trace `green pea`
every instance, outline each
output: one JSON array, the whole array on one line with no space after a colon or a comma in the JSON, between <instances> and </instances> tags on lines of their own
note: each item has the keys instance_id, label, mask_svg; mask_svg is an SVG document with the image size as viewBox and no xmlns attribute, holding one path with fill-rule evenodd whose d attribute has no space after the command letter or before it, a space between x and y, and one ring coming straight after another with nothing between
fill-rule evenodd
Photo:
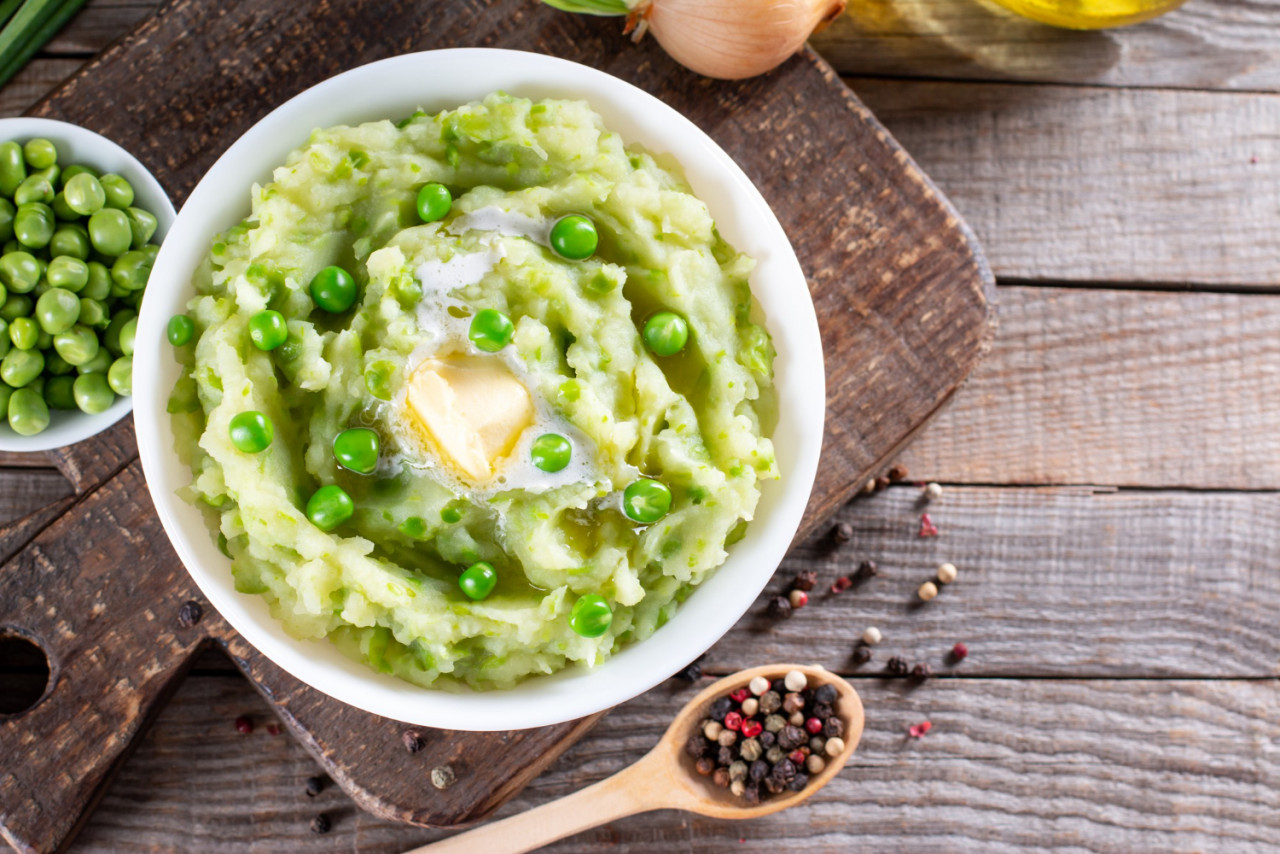
<instances>
[{"instance_id":1,"label":"green pea","mask_svg":"<svg viewBox=\"0 0 1280 854\"><path fill-rule=\"evenodd\" d=\"M510 342L514 332L514 324L508 316L496 309L481 309L474 317L470 325L468 337L477 349L491 353L500 351Z\"/></svg>"},{"instance_id":2,"label":"green pea","mask_svg":"<svg viewBox=\"0 0 1280 854\"><path fill-rule=\"evenodd\" d=\"M11 349L0 362L0 379L13 388L20 388L29 384L39 376L44 369L45 361L43 354L38 350L31 350Z\"/></svg>"},{"instance_id":3,"label":"green pea","mask_svg":"<svg viewBox=\"0 0 1280 854\"><path fill-rule=\"evenodd\" d=\"M75 400L73 387L75 378L67 375L57 375L49 378L46 382L44 393L45 400L51 408L59 410L74 410L78 408Z\"/></svg>"},{"instance_id":4,"label":"green pea","mask_svg":"<svg viewBox=\"0 0 1280 854\"><path fill-rule=\"evenodd\" d=\"M177 347L183 346L191 341L194 335L195 327L194 320L185 314L179 314L171 317L168 322L166 332L167 338L171 345Z\"/></svg>"},{"instance_id":5,"label":"green pea","mask_svg":"<svg viewBox=\"0 0 1280 854\"><path fill-rule=\"evenodd\" d=\"M25 160L21 146L15 142L10 141L0 144L0 194L11 198L27 175Z\"/></svg>"},{"instance_id":6,"label":"green pea","mask_svg":"<svg viewBox=\"0 0 1280 854\"><path fill-rule=\"evenodd\" d=\"M33 390L43 398L45 383L45 376L42 374L30 382L25 388Z\"/></svg>"},{"instance_id":7,"label":"green pea","mask_svg":"<svg viewBox=\"0 0 1280 854\"><path fill-rule=\"evenodd\" d=\"M83 325L77 324L54 336L53 344L56 351L68 364L78 367L96 356L100 348L98 337L94 331Z\"/></svg>"},{"instance_id":8,"label":"green pea","mask_svg":"<svg viewBox=\"0 0 1280 854\"><path fill-rule=\"evenodd\" d=\"M45 372L51 376L61 376L76 373L76 368L68 363L54 351L50 352L46 352L46 363Z\"/></svg>"},{"instance_id":9,"label":"green pea","mask_svg":"<svg viewBox=\"0 0 1280 854\"><path fill-rule=\"evenodd\" d=\"M133 235L132 249L140 249L147 244L155 234L158 227L158 222L156 217L148 211L135 207L126 208L126 214L129 219Z\"/></svg>"},{"instance_id":10,"label":"green pea","mask_svg":"<svg viewBox=\"0 0 1280 854\"><path fill-rule=\"evenodd\" d=\"M80 318L80 300L75 294L68 290L58 287L52 287L37 299L35 309L35 317L41 328L51 334L58 334L71 328Z\"/></svg>"},{"instance_id":11,"label":"green pea","mask_svg":"<svg viewBox=\"0 0 1280 854\"><path fill-rule=\"evenodd\" d=\"M145 287L151 271L152 263L150 258L144 253L137 250L128 250L116 260L111 269L113 282L123 288L130 291L138 291Z\"/></svg>"},{"instance_id":12,"label":"green pea","mask_svg":"<svg viewBox=\"0 0 1280 854\"><path fill-rule=\"evenodd\" d=\"M132 357L121 357L113 362L107 373L108 382L114 392L121 396L131 396L131 381Z\"/></svg>"},{"instance_id":13,"label":"green pea","mask_svg":"<svg viewBox=\"0 0 1280 854\"><path fill-rule=\"evenodd\" d=\"M441 518L445 523L452 524L456 523L462 519L464 506L458 502L454 501L444 507L441 511Z\"/></svg>"},{"instance_id":14,"label":"green pea","mask_svg":"<svg viewBox=\"0 0 1280 854\"><path fill-rule=\"evenodd\" d=\"M13 222L16 212L16 208L12 202L7 198L0 197L0 243L6 243L13 239Z\"/></svg>"},{"instance_id":15,"label":"green pea","mask_svg":"<svg viewBox=\"0 0 1280 854\"><path fill-rule=\"evenodd\" d=\"M352 428L343 431L336 436L333 443L334 458L341 467L360 474L371 474L376 470L380 451L380 442L378 434L370 428Z\"/></svg>"},{"instance_id":16,"label":"green pea","mask_svg":"<svg viewBox=\"0 0 1280 854\"><path fill-rule=\"evenodd\" d=\"M58 187L61 179L61 169L55 164L39 170L31 170L28 176L35 175L44 178L54 188Z\"/></svg>"},{"instance_id":17,"label":"green pea","mask_svg":"<svg viewBox=\"0 0 1280 854\"><path fill-rule=\"evenodd\" d=\"M60 192L55 196L50 205L57 221L68 223L76 222L80 219L80 215L70 208L67 203L64 194Z\"/></svg>"},{"instance_id":18,"label":"green pea","mask_svg":"<svg viewBox=\"0 0 1280 854\"><path fill-rule=\"evenodd\" d=\"M0 412L7 416L8 403L15 390L4 383L0 381Z\"/></svg>"},{"instance_id":19,"label":"green pea","mask_svg":"<svg viewBox=\"0 0 1280 854\"><path fill-rule=\"evenodd\" d=\"M149 243L139 248L143 253L147 254L153 264L158 254L159 250L159 246L155 244Z\"/></svg>"},{"instance_id":20,"label":"green pea","mask_svg":"<svg viewBox=\"0 0 1280 854\"><path fill-rule=\"evenodd\" d=\"M81 297L79 301L80 311L78 322L96 330L102 330L106 328L110 319L108 311L104 303L100 301Z\"/></svg>"},{"instance_id":21,"label":"green pea","mask_svg":"<svg viewBox=\"0 0 1280 854\"><path fill-rule=\"evenodd\" d=\"M21 246L14 238L4 242L3 247L0 247L0 255L7 254L18 251L23 251Z\"/></svg>"},{"instance_id":22,"label":"green pea","mask_svg":"<svg viewBox=\"0 0 1280 854\"><path fill-rule=\"evenodd\" d=\"M89 269L87 263L75 257L59 255L51 260L46 271L45 276L51 287L66 290L73 293L79 293L87 285L89 278Z\"/></svg>"},{"instance_id":23,"label":"green pea","mask_svg":"<svg viewBox=\"0 0 1280 854\"><path fill-rule=\"evenodd\" d=\"M425 223L435 222L444 218L450 211L452 203L452 197L448 188L441 184L432 182L425 185L420 189L417 198L417 209L420 219Z\"/></svg>"},{"instance_id":24,"label":"green pea","mask_svg":"<svg viewBox=\"0 0 1280 854\"><path fill-rule=\"evenodd\" d=\"M10 323L16 318L30 316L33 306L33 300L24 294L15 294L9 294L0 308L0 317Z\"/></svg>"},{"instance_id":25,"label":"green pea","mask_svg":"<svg viewBox=\"0 0 1280 854\"><path fill-rule=\"evenodd\" d=\"M288 331L285 318L280 312L272 310L264 310L258 312L251 317L249 323L249 332L250 338L255 347L263 351L271 351L284 344L288 337Z\"/></svg>"},{"instance_id":26,"label":"green pea","mask_svg":"<svg viewBox=\"0 0 1280 854\"><path fill-rule=\"evenodd\" d=\"M15 432L25 436L36 435L48 427L50 418L47 404L39 392L31 388L20 388L13 392L9 399L7 410L9 425Z\"/></svg>"},{"instance_id":27,"label":"green pea","mask_svg":"<svg viewBox=\"0 0 1280 854\"><path fill-rule=\"evenodd\" d=\"M229 425L229 436L233 446L242 452L253 454L259 453L270 446L274 437L274 429L271 420L261 412L250 410L239 413L231 418Z\"/></svg>"},{"instance_id":28,"label":"green pea","mask_svg":"<svg viewBox=\"0 0 1280 854\"><path fill-rule=\"evenodd\" d=\"M119 338L119 346L121 351L121 355L130 356L134 354L137 325L138 321L136 316L127 321L120 329Z\"/></svg>"},{"instance_id":29,"label":"green pea","mask_svg":"<svg viewBox=\"0 0 1280 854\"><path fill-rule=\"evenodd\" d=\"M549 242L553 251L562 257L571 260L581 260L591 257L596 250L598 243L598 234L593 221L584 215L573 214L560 218L552 227L549 237Z\"/></svg>"},{"instance_id":30,"label":"green pea","mask_svg":"<svg viewBox=\"0 0 1280 854\"><path fill-rule=\"evenodd\" d=\"M71 164L64 168L62 174L62 184L65 188L65 184L69 182L71 178L78 174L89 174L98 178L98 171L90 167L83 164Z\"/></svg>"},{"instance_id":31,"label":"green pea","mask_svg":"<svg viewBox=\"0 0 1280 854\"><path fill-rule=\"evenodd\" d=\"M106 193L101 182L91 174L85 173L80 173L65 182L63 193L66 204L72 210L82 216L90 216L103 208L106 204Z\"/></svg>"},{"instance_id":32,"label":"green pea","mask_svg":"<svg viewBox=\"0 0 1280 854\"><path fill-rule=\"evenodd\" d=\"M568 439L560 434L548 433L535 438L531 447L531 456L533 464L542 471L552 473L562 471L571 461L572 447Z\"/></svg>"},{"instance_id":33,"label":"green pea","mask_svg":"<svg viewBox=\"0 0 1280 854\"><path fill-rule=\"evenodd\" d=\"M24 251L16 251L0 256L0 282L12 293L28 293L34 288L41 278L41 270L39 262L32 254Z\"/></svg>"},{"instance_id":34,"label":"green pea","mask_svg":"<svg viewBox=\"0 0 1280 854\"><path fill-rule=\"evenodd\" d=\"M114 360L111 354L104 347L100 347L95 355L87 361L73 368L78 374L95 373L99 373L106 374Z\"/></svg>"},{"instance_id":35,"label":"green pea","mask_svg":"<svg viewBox=\"0 0 1280 854\"><path fill-rule=\"evenodd\" d=\"M478 601L487 598L496 586L497 576L495 569L491 564L482 561L473 564L460 575L458 582L462 591L468 598Z\"/></svg>"},{"instance_id":36,"label":"green pea","mask_svg":"<svg viewBox=\"0 0 1280 854\"><path fill-rule=\"evenodd\" d=\"M126 209L134 203L134 191L130 183L122 176L112 173L103 174L98 180L105 193L106 206L117 209Z\"/></svg>"},{"instance_id":37,"label":"green pea","mask_svg":"<svg viewBox=\"0 0 1280 854\"><path fill-rule=\"evenodd\" d=\"M55 231L48 248L50 253L54 258L61 257L68 257L85 263L90 255L91 247L87 230L78 223L65 223L56 227Z\"/></svg>"},{"instance_id":38,"label":"green pea","mask_svg":"<svg viewBox=\"0 0 1280 854\"><path fill-rule=\"evenodd\" d=\"M113 208L104 208L91 215L88 224L88 231L92 246L102 254L113 258L121 255L128 251L132 243L132 230L127 217L123 211Z\"/></svg>"},{"instance_id":39,"label":"green pea","mask_svg":"<svg viewBox=\"0 0 1280 854\"><path fill-rule=\"evenodd\" d=\"M46 138L32 138L23 147L23 154L27 164L33 169L45 169L55 166L57 162L57 150L55 144Z\"/></svg>"},{"instance_id":40,"label":"green pea","mask_svg":"<svg viewBox=\"0 0 1280 854\"><path fill-rule=\"evenodd\" d=\"M7 321L0 319L0 359L9 353L12 343L9 332L9 325Z\"/></svg>"},{"instance_id":41,"label":"green pea","mask_svg":"<svg viewBox=\"0 0 1280 854\"><path fill-rule=\"evenodd\" d=\"M634 521L647 525L656 523L670 511L672 496L670 489L660 481L649 478L641 478L631 483L625 488L623 496L623 507L625 515Z\"/></svg>"},{"instance_id":42,"label":"green pea","mask_svg":"<svg viewBox=\"0 0 1280 854\"><path fill-rule=\"evenodd\" d=\"M106 300L110 295L112 282L109 268L97 261L89 261L87 265L88 269L88 282L80 293L81 297L99 300Z\"/></svg>"},{"instance_id":43,"label":"green pea","mask_svg":"<svg viewBox=\"0 0 1280 854\"><path fill-rule=\"evenodd\" d=\"M80 374L73 382L73 394L76 405L81 411L90 414L98 414L106 410L114 403L115 395L103 373Z\"/></svg>"},{"instance_id":44,"label":"green pea","mask_svg":"<svg viewBox=\"0 0 1280 854\"><path fill-rule=\"evenodd\" d=\"M323 531L329 532L350 518L354 512L354 503L350 496L340 487L335 484L329 484L318 489L307 502L306 513L309 520Z\"/></svg>"},{"instance_id":45,"label":"green pea","mask_svg":"<svg viewBox=\"0 0 1280 854\"><path fill-rule=\"evenodd\" d=\"M357 296L357 286L352 276L340 267L330 266L319 271L310 282L309 289L313 300L318 307L327 312L336 314L344 312L354 304Z\"/></svg>"},{"instance_id":46,"label":"green pea","mask_svg":"<svg viewBox=\"0 0 1280 854\"><path fill-rule=\"evenodd\" d=\"M395 372L395 365L388 361L377 361L367 366L364 375L366 388L374 398L386 401L392 398L391 385Z\"/></svg>"},{"instance_id":47,"label":"green pea","mask_svg":"<svg viewBox=\"0 0 1280 854\"><path fill-rule=\"evenodd\" d=\"M37 202L33 202L17 206L14 222L14 234L19 244L30 249L40 249L46 247L52 239L56 224L53 212L48 205Z\"/></svg>"},{"instance_id":48,"label":"green pea","mask_svg":"<svg viewBox=\"0 0 1280 854\"><path fill-rule=\"evenodd\" d=\"M578 599L572 607L569 619L569 624L572 630L579 635L588 638L601 637L609 628L612 621L612 611L607 601L599 594L586 594Z\"/></svg>"},{"instance_id":49,"label":"green pea","mask_svg":"<svg viewBox=\"0 0 1280 854\"><path fill-rule=\"evenodd\" d=\"M28 317L21 317L15 319L9 326L9 335L14 347L23 350L30 350L36 346L39 334L39 328L34 320Z\"/></svg>"},{"instance_id":50,"label":"green pea","mask_svg":"<svg viewBox=\"0 0 1280 854\"><path fill-rule=\"evenodd\" d=\"M413 539L420 540L425 539L428 531L426 521L422 518L418 516L409 516L396 528L401 533Z\"/></svg>"},{"instance_id":51,"label":"green pea","mask_svg":"<svg viewBox=\"0 0 1280 854\"><path fill-rule=\"evenodd\" d=\"M53 185L42 175L32 173L19 186L14 194L14 203L19 206L35 202L47 204L51 203L55 196Z\"/></svg>"},{"instance_id":52,"label":"green pea","mask_svg":"<svg viewBox=\"0 0 1280 854\"><path fill-rule=\"evenodd\" d=\"M46 351L51 350L53 335L42 329L39 329L37 336L37 342L36 347L42 351Z\"/></svg>"},{"instance_id":53,"label":"green pea","mask_svg":"<svg viewBox=\"0 0 1280 854\"><path fill-rule=\"evenodd\" d=\"M120 336L125 324L137 316L136 312L130 309L123 309L116 312L102 336L102 342L109 352L118 357L124 355L120 345ZM0 308L0 315L4 310Z\"/></svg>"},{"instance_id":54,"label":"green pea","mask_svg":"<svg viewBox=\"0 0 1280 854\"><path fill-rule=\"evenodd\" d=\"M643 328L642 336L649 349L656 355L666 357L678 353L687 343L689 331L687 321L680 315L670 312L659 312L648 319Z\"/></svg>"}]
</instances>

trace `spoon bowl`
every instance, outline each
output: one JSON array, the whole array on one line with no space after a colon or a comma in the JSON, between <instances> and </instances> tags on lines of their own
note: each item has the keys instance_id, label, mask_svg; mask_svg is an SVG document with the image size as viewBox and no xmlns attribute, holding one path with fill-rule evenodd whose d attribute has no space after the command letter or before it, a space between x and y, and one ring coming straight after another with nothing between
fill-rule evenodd
<instances>
[{"instance_id":1,"label":"spoon bowl","mask_svg":"<svg viewBox=\"0 0 1280 854\"><path fill-rule=\"evenodd\" d=\"M655 747L633 765L583 790L524 813L412 850L405 854L441 854L482 851L498 854L519 854L621 817L657 809L678 809L720 819L749 819L771 814L803 802L838 774L855 751L864 727L864 712L859 696L845 679L818 666L779 664L750 668L719 679L692 698L679 712ZM707 717L710 706L718 698L747 685L756 675L775 680L794 670L804 673L811 688L829 684L837 690L836 713L844 723L844 750L828 759L826 767L798 792L786 791L750 805L696 772L693 761L684 751L685 743Z\"/></svg>"}]
</instances>

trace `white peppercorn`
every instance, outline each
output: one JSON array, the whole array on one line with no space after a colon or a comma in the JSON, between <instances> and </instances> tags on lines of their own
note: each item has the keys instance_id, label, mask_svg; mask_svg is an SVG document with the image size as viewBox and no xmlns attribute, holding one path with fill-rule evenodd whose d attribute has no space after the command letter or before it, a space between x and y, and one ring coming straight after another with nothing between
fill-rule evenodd
<instances>
[{"instance_id":1,"label":"white peppercorn","mask_svg":"<svg viewBox=\"0 0 1280 854\"><path fill-rule=\"evenodd\" d=\"M843 739L839 737L835 737L827 740L825 750L827 756L835 758L844 750L845 746Z\"/></svg>"},{"instance_id":2,"label":"white peppercorn","mask_svg":"<svg viewBox=\"0 0 1280 854\"><path fill-rule=\"evenodd\" d=\"M730 784L730 791L735 796L741 797L744 793L746 789L745 783L740 779L738 780L732 780Z\"/></svg>"},{"instance_id":3,"label":"white peppercorn","mask_svg":"<svg viewBox=\"0 0 1280 854\"><path fill-rule=\"evenodd\" d=\"M804 690L807 686L807 678L805 674L798 670L794 670L787 673L784 679L784 684L787 690L791 692L798 692Z\"/></svg>"},{"instance_id":4,"label":"white peppercorn","mask_svg":"<svg viewBox=\"0 0 1280 854\"><path fill-rule=\"evenodd\" d=\"M719 734L716 740L719 745L723 747L729 747L735 744L737 739L737 732L727 729L723 729Z\"/></svg>"},{"instance_id":5,"label":"white peppercorn","mask_svg":"<svg viewBox=\"0 0 1280 854\"><path fill-rule=\"evenodd\" d=\"M724 727L721 723L711 720L707 720L703 725L702 731L706 738L712 741L716 741Z\"/></svg>"},{"instance_id":6,"label":"white peppercorn","mask_svg":"<svg viewBox=\"0 0 1280 854\"><path fill-rule=\"evenodd\" d=\"M877 628L873 626L867 628L862 635L863 642L868 645L873 646L879 644L882 639L882 632Z\"/></svg>"},{"instance_id":7,"label":"white peppercorn","mask_svg":"<svg viewBox=\"0 0 1280 854\"><path fill-rule=\"evenodd\" d=\"M948 562L940 565L937 571L937 580L943 584L949 584L955 581L958 574L958 571L954 564Z\"/></svg>"},{"instance_id":8,"label":"white peppercorn","mask_svg":"<svg viewBox=\"0 0 1280 854\"><path fill-rule=\"evenodd\" d=\"M926 601L932 601L938 594L938 589L934 582L930 581L926 581L918 588L918 595L921 600Z\"/></svg>"},{"instance_id":9,"label":"white peppercorn","mask_svg":"<svg viewBox=\"0 0 1280 854\"><path fill-rule=\"evenodd\" d=\"M748 770L748 766L746 762L742 761L735 761L729 767L729 776L731 781L740 781L746 778Z\"/></svg>"},{"instance_id":10,"label":"white peppercorn","mask_svg":"<svg viewBox=\"0 0 1280 854\"><path fill-rule=\"evenodd\" d=\"M929 500L937 500L942 496L943 492L941 485L936 482L929 482L924 489L924 496Z\"/></svg>"},{"instance_id":11,"label":"white peppercorn","mask_svg":"<svg viewBox=\"0 0 1280 854\"><path fill-rule=\"evenodd\" d=\"M757 697L762 695L769 690L770 684L769 679L761 675L757 675L750 680L748 687L751 693Z\"/></svg>"},{"instance_id":12,"label":"white peppercorn","mask_svg":"<svg viewBox=\"0 0 1280 854\"><path fill-rule=\"evenodd\" d=\"M743 717L752 717L757 713L759 706L759 701L754 697L750 697L743 701L741 707Z\"/></svg>"},{"instance_id":13,"label":"white peppercorn","mask_svg":"<svg viewBox=\"0 0 1280 854\"><path fill-rule=\"evenodd\" d=\"M803 712L797 711L792 713L788 721L792 726L799 727L803 726L806 720Z\"/></svg>"},{"instance_id":14,"label":"white peppercorn","mask_svg":"<svg viewBox=\"0 0 1280 854\"><path fill-rule=\"evenodd\" d=\"M826 766L825 760L820 755L814 754L808 757L806 761L806 767L810 775L816 775L822 772Z\"/></svg>"}]
</instances>

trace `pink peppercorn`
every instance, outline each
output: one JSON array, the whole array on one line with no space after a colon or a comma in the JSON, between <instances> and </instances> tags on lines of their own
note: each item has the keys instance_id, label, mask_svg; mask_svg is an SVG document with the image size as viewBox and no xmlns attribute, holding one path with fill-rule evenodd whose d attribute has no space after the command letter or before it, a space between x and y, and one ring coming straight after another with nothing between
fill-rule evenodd
<instances>
[{"instance_id":1,"label":"pink peppercorn","mask_svg":"<svg viewBox=\"0 0 1280 854\"><path fill-rule=\"evenodd\" d=\"M954 661L960 661L967 657L969 653L967 645L962 642L958 642L954 646L951 652L951 656Z\"/></svg>"},{"instance_id":2,"label":"pink peppercorn","mask_svg":"<svg viewBox=\"0 0 1280 854\"><path fill-rule=\"evenodd\" d=\"M740 704L750 696L750 691L746 688L741 688L730 693L730 698L735 702Z\"/></svg>"},{"instance_id":3,"label":"pink peppercorn","mask_svg":"<svg viewBox=\"0 0 1280 854\"><path fill-rule=\"evenodd\" d=\"M789 595L789 602L793 609L797 609L805 607L809 600L809 596L805 591L798 589L793 589Z\"/></svg>"},{"instance_id":4,"label":"pink peppercorn","mask_svg":"<svg viewBox=\"0 0 1280 854\"><path fill-rule=\"evenodd\" d=\"M798 749L788 754L788 759L797 766L802 766L805 764L807 757L801 750Z\"/></svg>"},{"instance_id":5,"label":"pink peppercorn","mask_svg":"<svg viewBox=\"0 0 1280 854\"><path fill-rule=\"evenodd\" d=\"M930 518L928 513L921 514L921 521L919 535L921 537L934 537L938 536L939 531Z\"/></svg>"},{"instance_id":6,"label":"pink peppercorn","mask_svg":"<svg viewBox=\"0 0 1280 854\"><path fill-rule=\"evenodd\" d=\"M835 579L830 588L830 592L833 594L838 594L848 589L852 586L852 579L847 576L840 576Z\"/></svg>"},{"instance_id":7,"label":"pink peppercorn","mask_svg":"<svg viewBox=\"0 0 1280 854\"><path fill-rule=\"evenodd\" d=\"M753 719L743 720L741 731L742 735L746 738L753 738L761 734L763 727L762 723Z\"/></svg>"},{"instance_id":8,"label":"pink peppercorn","mask_svg":"<svg viewBox=\"0 0 1280 854\"><path fill-rule=\"evenodd\" d=\"M824 725L822 721L815 717L810 717L805 722L805 729L812 735L816 735L822 732Z\"/></svg>"},{"instance_id":9,"label":"pink peppercorn","mask_svg":"<svg viewBox=\"0 0 1280 854\"><path fill-rule=\"evenodd\" d=\"M739 712L729 712L725 717L723 724L724 728L734 731L738 731L742 728L744 719Z\"/></svg>"},{"instance_id":10,"label":"pink peppercorn","mask_svg":"<svg viewBox=\"0 0 1280 854\"><path fill-rule=\"evenodd\" d=\"M253 721L247 716L242 715L236 718L234 724L237 731L241 734L251 734L254 729Z\"/></svg>"},{"instance_id":11,"label":"pink peppercorn","mask_svg":"<svg viewBox=\"0 0 1280 854\"><path fill-rule=\"evenodd\" d=\"M266 730L269 735L276 736L280 734L280 729L278 725L273 723L267 725Z\"/></svg>"},{"instance_id":12,"label":"pink peppercorn","mask_svg":"<svg viewBox=\"0 0 1280 854\"><path fill-rule=\"evenodd\" d=\"M914 738L921 738L931 730L932 726L931 722L926 720L918 724L912 725L909 729L910 736Z\"/></svg>"}]
</instances>

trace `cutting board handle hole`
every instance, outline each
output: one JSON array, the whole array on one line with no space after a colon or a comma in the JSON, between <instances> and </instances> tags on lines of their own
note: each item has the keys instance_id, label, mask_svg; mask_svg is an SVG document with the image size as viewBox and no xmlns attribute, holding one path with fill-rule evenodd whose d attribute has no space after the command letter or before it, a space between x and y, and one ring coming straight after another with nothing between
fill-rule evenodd
<instances>
[{"instance_id":1,"label":"cutting board handle hole","mask_svg":"<svg viewBox=\"0 0 1280 854\"><path fill-rule=\"evenodd\" d=\"M50 665L48 657L36 639L18 629L0 625L0 718L25 712L38 704L46 695L50 682Z\"/></svg>"}]
</instances>

